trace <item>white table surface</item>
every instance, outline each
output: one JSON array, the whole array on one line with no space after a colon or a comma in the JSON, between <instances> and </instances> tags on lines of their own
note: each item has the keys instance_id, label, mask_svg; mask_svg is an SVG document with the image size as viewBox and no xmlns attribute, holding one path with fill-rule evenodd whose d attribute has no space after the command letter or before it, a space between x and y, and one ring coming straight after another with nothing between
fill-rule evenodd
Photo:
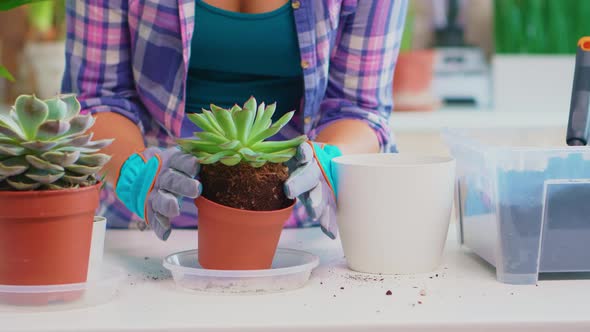
<instances>
[{"instance_id":1,"label":"white table surface","mask_svg":"<svg viewBox=\"0 0 590 332\"><path fill-rule=\"evenodd\" d=\"M202 331L207 330L230 331L439 331L590 331L590 280L585 279L555 280L541 280L537 286L516 286L501 284L495 280L494 270L468 251L457 246L454 230L450 232L443 263L438 271L422 275L376 277L377 281L362 281L366 276L346 269L339 242L325 239L318 229L305 230L286 230L283 235L281 246L307 250L321 256L321 266L316 269L306 287L292 292L262 295L214 295L177 290L170 276L162 272L161 259L169 253L196 247L196 231L175 231L167 242L159 242L150 232L128 231L109 231L107 235L107 261L125 267L131 276L123 284L118 296L110 303L94 307L64 312L30 313L0 313L0 331ZM387 290L391 290L392 296L386 296ZM423 288L426 296L419 295Z\"/></svg>"}]
</instances>

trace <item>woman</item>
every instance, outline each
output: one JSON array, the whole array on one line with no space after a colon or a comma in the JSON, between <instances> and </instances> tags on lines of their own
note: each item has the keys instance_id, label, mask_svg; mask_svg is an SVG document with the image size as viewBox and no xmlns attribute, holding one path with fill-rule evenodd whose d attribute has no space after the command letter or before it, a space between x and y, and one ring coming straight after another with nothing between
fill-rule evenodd
<instances>
[{"instance_id":1,"label":"woman","mask_svg":"<svg viewBox=\"0 0 590 332\"><path fill-rule=\"evenodd\" d=\"M403 29L407 0L112 0L72 1L68 2L68 21L66 63L63 91L77 93L83 110L96 115L95 138L116 138L107 152L114 156L106 169L108 183L102 197L101 213L107 217L111 227L145 227L145 219L161 239L169 237L171 224L177 227L196 227L196 209L190 201L201 193L200 184L192 178L198 174L198 162L172 148L175 138L191 136L196 129L184 114L206 108L211 103L226 107L245 100L252 95L265 103L278 102L277 116L295 108L296 116L280 134L280 138L290 138L304 133L314 141L328 144L334 153L326 155L323 164L314 159L309 145L300 146L296 165L286 186L287 196L301 198L289 223L289 227L321 224L325 232L333 238L334 204L329 180L316 176L335 154L365 152L388 152L396 150L388 122L392 107L392 78ZM131 175L134 167L144 168L151 158L161 170L143 178ZM140 194L129 188L135 187L153 188Z\"/></svg>"}]
</instances>

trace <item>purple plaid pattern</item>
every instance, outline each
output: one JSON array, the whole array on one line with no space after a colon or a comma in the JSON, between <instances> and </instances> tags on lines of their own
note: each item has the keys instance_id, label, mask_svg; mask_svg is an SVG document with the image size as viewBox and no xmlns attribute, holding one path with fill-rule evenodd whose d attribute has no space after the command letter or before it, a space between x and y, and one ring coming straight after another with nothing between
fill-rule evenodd
<instances>
[{"instance_id":1,"label":"purple plaid pattern","mask_svg":"<svg viewBox=\"0 0 590 332\"><path fill-rule=\"evenodd\" d=\"M62 91L77 93L85 113L116 112L137 123L144 134L146 145L168 147L179 137L185 136L194 130L184 115L185 87L194 23L195 0L67 0L67 28L66 68ZM292 0L304 74L305 91L302 106L291 123L277 135L277 139L290 138L304 133L313 139L322 128L341 119L358 119L366 122L375 130L383 152L396 151L395 141L388 123L392 109L392 78L401 40L408 0ZM100 213L108 218L110 228L133 228L142 223L117 200L111 187L107 186L103 192ZM195 227L197 210L189 200L182 203L182 215L172 223L177 227ZM298 204L286 227L304 227L316 224L309 221L303 207Z\"/></svg>"}]
</instances>

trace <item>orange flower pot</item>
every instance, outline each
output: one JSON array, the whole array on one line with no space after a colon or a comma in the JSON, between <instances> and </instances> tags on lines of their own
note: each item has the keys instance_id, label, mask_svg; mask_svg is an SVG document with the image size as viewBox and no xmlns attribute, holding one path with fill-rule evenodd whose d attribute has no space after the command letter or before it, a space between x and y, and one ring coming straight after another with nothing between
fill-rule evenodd
<instances>
[{"instance_id":1,"label":"orange flower pot","mask_svg":"<svg viewBox=\"0 0 590 332\"><path fill-rule=\"evenodd\" d=\"M94 215L99 204L100 183L94 186L76 189L16 192L4 191L0 192L0 284L23 286L69 284L86 282ZM20 298L15 294L12 299L0 298L0 300L22 304L43 304L49 301L68 301L80 296L65 293L62 299L56 299L53 293L50 299L41 294L30 295Z\"/></svg>"},{"instance_id":2,"label":"orange flower pot","mask_svg":"<svg viewBox=\"0 0 590 332\"><path fill-rule=\"evenodd\" d=\"M295 203L284 209L272 211L252 211L233 208L218 204L203 197L199 197L195 201L199 214L198 247L198 257L200 265L206 269L229 270L243 270L270 269L283 227L291 214Z\"/></svg>"},{"instance_id":3,"label":"orange flower pot","mask_svg":"<svg viewBox=\"0 0 590 332\"><path fill-rule=\"evenodd\" d=\"M440 106L440 100L433 95L432 89L432 85L434 70L435 54L433 50L412 50L414 51L402 52L398 55L393 82L393 96L396 111L430 111Z\"/></svg>"}]
</instances>

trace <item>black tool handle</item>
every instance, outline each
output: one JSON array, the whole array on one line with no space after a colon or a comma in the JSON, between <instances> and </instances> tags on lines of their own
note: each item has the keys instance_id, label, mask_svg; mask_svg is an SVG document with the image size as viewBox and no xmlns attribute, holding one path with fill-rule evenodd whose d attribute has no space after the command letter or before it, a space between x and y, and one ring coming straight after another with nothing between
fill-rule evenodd
<instances>
[{"instance_id":1,"label":"black tool handle","mask_svg":"<svg viewBox=\"0 0 590 332\"><path fill-rule=\"evenodd\" d=\"M590 112L590 37L582 37L578 43L575 64L574 78L573 83L568 126L567 131L566 141L569 146L580 146L587 145L590 138L590 130L589 126Z\"/></svg>"}]
</instances>

